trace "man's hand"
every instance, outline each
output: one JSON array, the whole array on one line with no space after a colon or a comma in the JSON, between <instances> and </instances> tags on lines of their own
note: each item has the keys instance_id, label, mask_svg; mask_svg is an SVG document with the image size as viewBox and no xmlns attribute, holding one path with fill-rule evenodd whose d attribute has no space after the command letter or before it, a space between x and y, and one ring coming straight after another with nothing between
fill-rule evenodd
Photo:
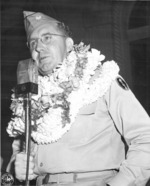
<instances>
[{"instance_id":1,"label":"man's hand","mask_svg":"<svg viewBox=\"0 0 150 186\"><path fill-rule=\"evenodd\" d=\"M20 152L22 153L18 153L16 156L15 163L15 170L16 178L21 181L25 180L26 179L26 175L27 159L27 154L24 152ZM33 171L35 166L34 161L34 155L31 154L29 160L29 169L28 180L31 180L37 177L37 176L36 173L35 175Z\"/></svg>"}]
</instances>

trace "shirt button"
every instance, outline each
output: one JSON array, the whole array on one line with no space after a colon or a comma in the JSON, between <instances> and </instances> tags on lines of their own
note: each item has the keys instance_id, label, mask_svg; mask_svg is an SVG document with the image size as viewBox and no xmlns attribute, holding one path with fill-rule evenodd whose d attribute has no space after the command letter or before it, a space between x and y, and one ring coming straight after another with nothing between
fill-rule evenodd
<instances>
[{"instance_id":1,"label":"shirt button","mask_svg":"<svg viewBox=\"0 0 150 186\"><path fill-rule=\"evenodd\" d=\"M40 163L40 167L44 166L43 165L43 163Z\"/></svg>"}]
</instances>

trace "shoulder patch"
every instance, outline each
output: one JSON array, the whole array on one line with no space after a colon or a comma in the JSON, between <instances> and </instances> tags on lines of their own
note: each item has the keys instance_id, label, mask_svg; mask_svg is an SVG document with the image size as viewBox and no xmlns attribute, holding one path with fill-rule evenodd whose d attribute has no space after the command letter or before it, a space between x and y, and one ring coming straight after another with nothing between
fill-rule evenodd
<instances>
[{"instance_id":1,"label":"shoulder patch","mask_svg":"<svg viewBox=\"0 0 150 186\"><path fill-rule=\"evenodd\" d=\"M116 80L119 86L125 90L129 90L129 86L128 85L123 78L119 77L117 77Z\"/></svg>"}]
</instances>

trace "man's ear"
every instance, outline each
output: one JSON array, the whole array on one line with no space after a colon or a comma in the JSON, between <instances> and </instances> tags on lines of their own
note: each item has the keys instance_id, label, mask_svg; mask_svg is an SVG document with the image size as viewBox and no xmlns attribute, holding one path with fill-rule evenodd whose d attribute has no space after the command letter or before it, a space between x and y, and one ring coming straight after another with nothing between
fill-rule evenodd
<instances>
[{"instance_id":1,"label":"man's ear","mask_svg":"<svg viewBox=\"0 0 150 186\"><path fill-rule=\"evenodd\" d=\"M67 52L70 52L72 50L74 43L73 39L69 37L66 39L66 46Z\"/></svg>"}]
</instances>

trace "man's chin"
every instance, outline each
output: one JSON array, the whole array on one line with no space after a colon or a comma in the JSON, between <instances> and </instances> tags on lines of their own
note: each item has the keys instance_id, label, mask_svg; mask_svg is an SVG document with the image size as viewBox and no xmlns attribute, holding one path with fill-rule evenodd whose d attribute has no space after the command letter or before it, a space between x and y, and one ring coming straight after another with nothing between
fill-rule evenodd
<instances>
[{"instance_id":1,"label":"man's chin","mask_svg":"<svg viewBox=\"0 0 150 186\"><path fill-rule=\"evenodd\" d=\"M53 68L52 67L49 63L44 63L39 67L39 71L40 71L42 75L47 75L51 74Z\"/></svg>"},{"instance_id":2,"label":"man's chin","mask_svg":"<svg viewBox=\"0 0 150 186\"><path fill-rule=\"evenodd\" d=\"M52 70L47 70L39 69L39 73L42 75L50 75L52 72Z\"/></svg>"}]
</instances>

